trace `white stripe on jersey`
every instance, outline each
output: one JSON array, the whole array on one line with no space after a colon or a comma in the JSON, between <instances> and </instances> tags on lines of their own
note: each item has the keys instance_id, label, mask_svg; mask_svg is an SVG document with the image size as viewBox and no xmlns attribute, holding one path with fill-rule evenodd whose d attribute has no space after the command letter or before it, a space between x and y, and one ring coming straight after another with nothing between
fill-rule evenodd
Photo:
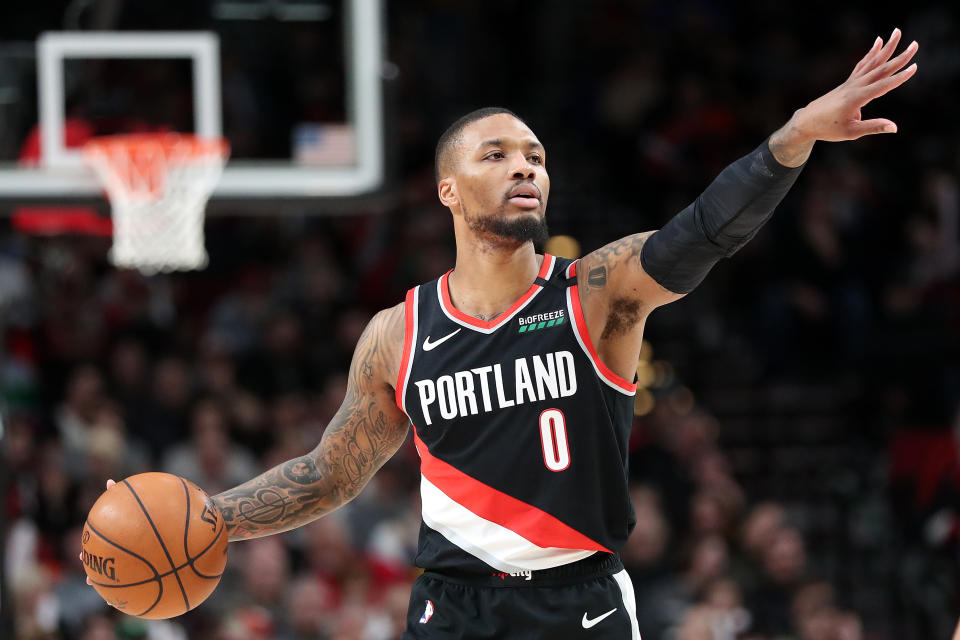
<instances>
[{"instance_id":1,"label":"white stripe on jersey","mask_svg":"<svg viewBox=\"0 0 960 640\"><path fill-rule=\"evenodd\" d=\"M571 291L571 287L566 288L566 297L568 310L574 334L584 353L589 360L599 378L610 387L627 396L635 396L636 390L625 389L607 377L601 369L588 348L580 332L574 311Z\"/></svg>"},{"instance_id":2,"label":"white stripe on jersey","mask_svg":"<svg viewBox=\"0 0 960 640\"><path fill-rule=\"evenodd\" d=\"M409 357L402 390L400 398L402 403L400 408L409 415L406 408L406 402L407 388L412 370L414 359L417 349L417 345L419 322L419 298L420 284L414 288L412 303L413 313L412 335L411 337Z\"/></svg>"},{"instance_id":3,"label":"white stripe on jersey","mask_svg":"<svg viewBox=\"0 0 960 640\"><path fill-rule=\"evenodd\" d=\"M542 279L549 281L552 275L555 266L557 261L555 256L550 255L550 261L547 272Z\"/></svg>"},{"instance_id":4,"label":"white stripe on jersey","mask_svg":"<svg viewBox=\"0 0 960 640\"><path fill-rule=\"evenodd\" d=\"M564 549L553 547L544 548L536 545L509 529L480 517L450 498L421 474L422 517L425 524L440 533L452 543L500 571L512 573L524 570L540 570L567 564L593 555L596 551Z\"/></svg>"}]
</instances>

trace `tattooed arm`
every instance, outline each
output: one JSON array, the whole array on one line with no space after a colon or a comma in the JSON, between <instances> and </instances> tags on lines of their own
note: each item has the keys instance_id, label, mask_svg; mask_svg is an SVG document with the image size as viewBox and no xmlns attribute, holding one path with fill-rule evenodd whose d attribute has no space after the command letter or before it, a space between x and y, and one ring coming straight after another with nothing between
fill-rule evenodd
<instances>
[{"instance_id":1,"label":"tattooed arm","mask_svg":"<svg viewBox=\"0 0 960 640\"><path fill-rule=\"evenodd\" d=\"M345 397L339 410L328 425L317 447L309 453L281 464L243 484L212 497L222 512L231 541L260 537L289 530L306 524L338 508L356 496L380 467L388 460L404 441L409 427L408 419L395 404L394 388L403 342L404 310L401 304L377 314L371 321L358 342L350 369Z\"/></svg>"}]
</instances>

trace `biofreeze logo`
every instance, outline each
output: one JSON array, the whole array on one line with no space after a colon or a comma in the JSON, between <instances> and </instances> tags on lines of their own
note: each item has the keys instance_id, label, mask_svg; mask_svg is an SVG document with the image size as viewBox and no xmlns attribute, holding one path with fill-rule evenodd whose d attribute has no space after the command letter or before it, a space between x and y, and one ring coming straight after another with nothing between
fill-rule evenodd
<instances>
[{"instance_id":1,"label":"biofreeze logo","mask_svg":"<svg viewBox=\"0 0 960 640\"><path fill-rule=\"evenodd\" d=\"M544 321L556 320L564 318L564 311L561 309L547 313L536 314L519 318L519 325L526 325L535 324Z\"/></svg>"},{"instance_id":2,"label":"biofreeze logo","mask_svg":"<svg viewBox=\"0 0 960 640\"><path fill-rule=\"evenodd\" d=\"M519 333L525 333L562 324L565 320L564 311L561 309L547 313L536 314L519 318Z\"/></svg>"},{"instance_id":3,"label":"biofreeze logo","mask_svg":"<svg viewBox=\"0 0 960 640\"><path fill-rule=\"evenodd\" d=\"M436 379L424 379L414 383L417 389L426 425L431 425L434 417L437 413L445 420L506 408L526 403L571 396L577 392L576 372L573 355L567 350L515 359L513 366L513 386L505 383L503 365L496 364L456 372L451 375L443 375Z\"/></svg>"}]
</instances>

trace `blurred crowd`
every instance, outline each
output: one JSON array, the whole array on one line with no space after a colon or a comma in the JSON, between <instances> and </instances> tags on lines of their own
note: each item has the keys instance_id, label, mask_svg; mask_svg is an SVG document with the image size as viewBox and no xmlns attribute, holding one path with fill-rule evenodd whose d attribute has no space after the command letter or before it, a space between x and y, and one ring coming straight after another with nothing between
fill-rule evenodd
<instances>
[{"instance_id":1,"label":"blurred crowd","mask_svg":"<svg viewBox=\"0 0 960 640\"><path fill-rule=\"evenodd\" d=\"M389 176L382 198L358 201L348 216L326 216L323 200L278 216L266 201L259 216L236 216L222 203L206 226L210 266L198 273L146 277L108 266L106 239L86 236L30 237L0 221L0 326L2 330L2 503L5 585L0 618L13 612L16 640L396 638L404 622L420 520L417 457L408 442L358 499L332 515L286 535L231 545L228 572L209 601L180 619L150 623L115 614L85 582L76 557L83 518L108 479L153 469L183 475L214 494L314 447L341 400L352 348L373 312L400 301L406 288L440 275L453 264L452 224L437 201L432 176L432 147L445 125L471 108L498 103L520 112L548 148L553 186L548 214L552 232L576 239L563 249L573 257L628 233L657 227L694 197L725 164L759 144L797 108L841 82L874 37L896 26L921 43L918 77L869 109L899 123L900 135L819 147L769 227L733 259L719 266L695 294L652 315L646 335L672 373L649 385L649 403L639 403L631 445L631 491L638 522L622 556L635 584L641 633L646 640L833 640L946 638L960 611L960 128L953 114L960 91L955 14L938 4L913 6L908 19L833 8L831 21L781 3L474 3L469 6L435 0L416 8L388 4L389 57L396 72L386 81ZM797 446L784 453L776 444L805 434L776 432L768 397L796 397L790 418L811 433L838 423L828 449ZM816 468L800 484L786 480L789 464ZM523 25L517 41L491 39L507 25ZM336 106L311 105L308 113L338 113ZM234 132L255 115L235 113ZM184 28L168 13L166 28Z\"/></svg>"}]
</instances>

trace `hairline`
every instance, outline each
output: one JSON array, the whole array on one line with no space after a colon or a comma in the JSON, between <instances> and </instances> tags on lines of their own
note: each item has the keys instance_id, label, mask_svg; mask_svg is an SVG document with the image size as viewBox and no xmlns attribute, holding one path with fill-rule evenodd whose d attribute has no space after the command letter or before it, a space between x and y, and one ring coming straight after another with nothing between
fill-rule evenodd
<instances>
[{"instance_id":1,"label":"hairline","mask_svg":"<svg viewBox=\"0 0 960 640\"><path fill-rule=\"evenodd\" d=\"M512 111L503 107L484 107L465 114L451 124L439 137L435 154L435 180L438 185L442 178L440 174L442 161L448 161L452 149L462 142L465 130L471 125L497 115L509 115L529 129L529 125L519 116Z\"/></svg>"}]
</instances>

